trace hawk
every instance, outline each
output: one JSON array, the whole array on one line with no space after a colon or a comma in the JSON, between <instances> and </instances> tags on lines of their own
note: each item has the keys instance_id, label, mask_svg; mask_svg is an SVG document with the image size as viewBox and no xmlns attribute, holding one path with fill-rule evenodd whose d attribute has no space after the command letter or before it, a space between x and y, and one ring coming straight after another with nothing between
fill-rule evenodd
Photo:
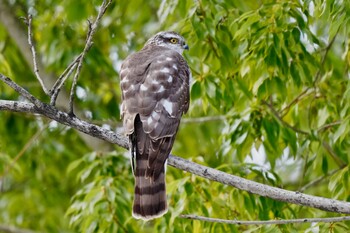
<instances>
[{"instance_id":1,"label":"hawk","mask_svg":"<svg viewBox=\"0 0 350 233\"><path fill-rule=\"evenodd\" d=\"M121 113L125 134L129 137L132 167L135 180L134 198L132 214L134 218L148 220L159 217L167 212L167 205L165 179L165 163L171 151L180 122L181 116L189 109L189 81L191 74L187 63L182 55L183 51L189 49L183 37L171 30L158 33L149 39L141 50L128 56L122 64L120 73L122 96Z\"/></svg>"}]
</instances>

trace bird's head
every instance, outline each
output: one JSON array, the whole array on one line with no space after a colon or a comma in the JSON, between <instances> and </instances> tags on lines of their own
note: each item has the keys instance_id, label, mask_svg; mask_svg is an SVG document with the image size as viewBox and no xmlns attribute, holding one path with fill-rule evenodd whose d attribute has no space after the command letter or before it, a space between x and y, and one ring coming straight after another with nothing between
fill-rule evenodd
<instances>
[{"instance_id":1,"label":"bird's head","mask_svg":"<svg viewBox=\"0 0 350 233\"><path fill-rule=\"evenodd\" d=\"M163 46L176 51L181 54L182 54L184 50L188 50L189 48L183 37L177 33L172 31L161 31L152 37L146 42L145 46L150 45L152 45Z\"/></svg>"}]
</instances>

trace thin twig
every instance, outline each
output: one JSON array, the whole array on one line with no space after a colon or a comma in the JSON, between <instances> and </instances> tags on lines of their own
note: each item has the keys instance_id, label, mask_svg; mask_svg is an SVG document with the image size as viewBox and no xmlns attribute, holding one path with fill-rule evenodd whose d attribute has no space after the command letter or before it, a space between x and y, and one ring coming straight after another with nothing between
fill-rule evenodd
<instances>
[{"instance_id":1,"label":"thin twig","mask_svg":"<svg viewBox=\"0 0 350 233\"><path fill-rule=\"evenodd\" d=\"M75 74L73 78L73 81L70 92L69 109L69 113L70 115L74 115L74 105L73 107L75 93L76 89L76 87L79 75L81 71L83 58L85 58L82 56L86 54L82 53L80 59L78 61L77 70L76 68ZM84 50L85 52L85 49Z\"/></svg>"},{"instance_id":2,"label":"thin twig","mask_svg":"<svg viewBox=\"0 0 350 233\"><path fill-rule=\"evenodd\" d=\"M291 191L263 184L232 175L212 168L197 164L191 161L178 157L170 155L168 160L168 164L179 169L183 170L210 180L216 181L220 183L235 187L241 190L247 191L247 192L270 198L279 201L297 204L299 205L312 207L332 212L342 213L346 214L350 214L350 202L337 201L332 199L304 194L297 191ZM335 204L336 201L339 204Z\"/></svg>"},{"instance_id":3,"label":"thin twig","mask_svg":"<svg viewBox=\"0 0 350 233\"><path fill-rule=\"evenodd\" d=\"M312 93L308 93L311 88L309 87L307 88L303 91L295 98L284 108L280 111L281 113L281 118L285 118L284 117L289 111L291 107L300 101L303 97L308 95Z\"/></svg>"},{"instance_id":4,"label":"thin twig","mask_svg":"<svg viewBox=\"0 0 350 233\"><path fill-rule=\"evenodd\" d=\"M48 125L46 125L41 129L36 132L29 140L24 146L21 150L16 156L13 160L4 170L3 174L0 175L0 180L1 180L6 176L9 171L15 164L23 155L27 150L33 143L46 129Z\"/></svg>"},{"instance_id":5,"label":"thin twig","mask_svg":"<svg viewBox=\"0 0 350 233\"><path fill-rule=\"evenodd\" d=\"M317 82L318 82L321 76L321 68L323 67L330 49L332 46L339 32L340 28L341 27L339 27L336 33L325 49L325 52L321 59L320 70L319 68L314 76L314 80L313 85L314 87L309 87L304 90L284 108L280 111L281 113L281 118L285 118L283 117L288 113L292 106L299 102L302 98L303 97L308 95L312 93L307 93L312 89L316 89L315 87Z\"/></svg>"},{"instance_id":6,"label":"thin twig","mask_svg":"<svg viewBox=\"0 0 350 233\"><path fill-rule=\"evenodd\" d=\"M88 32L85 46L80 58L78 62L77 68L74 76L70 94L69 109L69 113L70 115L74 115L73 105L76 87L79 75L80 75L81 70L83 61L86 54L89 50L91 47L93 43L92 39L94 34L103 15L106 11L111 2L112 1L108 1L104 0L100 8L98 15L92 25L90 21L88 21L89 28Z\"/></svg>"},{"instance_id":7,"label":"thin twig","mask_svg":"<svg viewBox=\"0 0 350 233\"><path fill-rule=\"evenodd\" d=\"M319 68L315 76L314 82L313 83L315 87L316 85L316 84L319 80L321 77L321 67L322 69L324 65L328 54L340 30L341 26L339 26L336 33L335 34L327 46L324 54L321 61L320 70Z\"/></svg>"},{"instance_id":8,"label":"thin twig","mask_svg":"<svg viewBox=\"0 0 350 233\"><path fill-rule=\"evenodd\" d=\"M282 119L282 118L276 110L272 105L272 104L269 103L263 100L262 103L266 105L271 111L274 116L285 126L289 128L298 133L305 135L309 135L309 133L300 129L297 128L291 125Z\"/></svg>"},{"instance_id":9,"label":"thin twig","mask_svg":"<svg viewBox=\"0 0 350 233\"><path fill-rule=\"evenodd\" d=\"M324 148L329 154L336 163L337 164L339 168L343 168L348 164L345 162L341 159L340 160L340 156L337 155L331 147L328 142L324 141L322 141L322 145Z\"/></svg>"},{"instance_id":10,"label":"thin twig","mask_svg":"<svg viewBox=\"0 0 350 233\"><path fill-rule=\"evenodd\" d=\"M234 187L258 195L280 201L290 203L316 208L327 211L348 214L350 214L350 203L342 201L321 197L309 195L298 192L286 190L259 183L236 176L208 167L204 166L182 158L170 155L168 159L168 165L186 171L204 178ZM45 105L41 108L39 108L30 103L15 101L0 100L0 110L4 110L21 112L36 113L78 130L89 135L120 146L127 149L128 147L128 139L123 135L87 122L61 111L50 105Z\"/></svg>"},{"instance_id":11,"label":"thin twig","mask_svg":"<svg viewBox=\"0 0 350 233\"><path fill-rule=\"evenodd\" d=\"M181 215L178 217L182 218L209 222L222 223L228 224L243 225L273 225L271 224L278 225L284 224L305 223L316 223L323 222L321 223L329 222L333 222L350 221L350 216L337 217L323 218L308 218L298 219L282 220L284 219L276 220L254 221L229 220L214 218L192 215Z\"/></svg>"},{"instance_id":12,"label":"thin twig","mask_svg":"<svg viewBox=\"0 0 350 233\"><path fill-rule=\"evenodd\" d=\"M326 124L318 128L317 131L320 132L328 129L334 126L340 125L343 121L344 120L337 120L339 121L335 121L328 124Z\"/></svg>"},{"instance_id":13,"label":"thin twig","mask_svg":"<svg viewBox=\"0 0 350 233\"><path fill-rule=\"evenodd\" d=\"M55 106L58 95L62 87L66 81L72 73L76 67L77 66L77 62L80 60L81 56L81 54L75 58L64 71L60 76L53 86L50 91L51 98L50 103L51 105Z\"/></svg>"},{"instance_id":14,"label":"thin twig","mask_svg":"<svg viewBox=\"0 0 350 233\"><path fill-rule=\"evenodd\" d=\"M306 184L298 190L301 192L303 192L308 189L308 188L313 186L321 182L327 178L333 175L337 172L341 170L342 169L344 168L339 168L337 169L336 169L327 173L327 174L315 179L314 179L310 182Z\"/></svg>"},{"instance_id":15,"label":"thin twig","mask_svg":"<svg viewBox=\"0 0 350 233\"><path fill-rule=\"evenodd\" d=\"M34 73L42 88L45 93L45 94L49 95L49 92L45 86L44 82L43 81L40 76L38 67L36 53L33 41L32 26L32 16L33 15L29 14L26 20L26 22L28 29L28 41L33 58Z\"/></svg>"}]
</instances>

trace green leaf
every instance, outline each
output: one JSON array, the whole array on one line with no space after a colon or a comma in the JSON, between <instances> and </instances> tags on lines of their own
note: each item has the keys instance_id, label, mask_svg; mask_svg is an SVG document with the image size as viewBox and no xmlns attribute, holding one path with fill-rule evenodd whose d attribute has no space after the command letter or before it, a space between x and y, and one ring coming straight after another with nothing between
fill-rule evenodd
<instances>
[{"instance_id":1,"label":"green leaf","mask_svg":"<svg viewBox=\"0 0 350 233\"><path fill-rule=\"evenodd\" d=\"M198 81L195 81L192 86L191 89L191 99L194 100L200 98L202 94L201 89L202 83Z\"/></svg>"},{"instance_id":2,"label":"green leaf","mask_svg":"<svg viewBox=\"0 0 350 233\"><path fill-rule=\"evenodd\" d=\"M67 173L68 174L69 174L74 170L80 165L81 165L83 161L82 159L77 159L79 160L76 160L69 164L66 171Z\"/></svg>"}]
</instances>

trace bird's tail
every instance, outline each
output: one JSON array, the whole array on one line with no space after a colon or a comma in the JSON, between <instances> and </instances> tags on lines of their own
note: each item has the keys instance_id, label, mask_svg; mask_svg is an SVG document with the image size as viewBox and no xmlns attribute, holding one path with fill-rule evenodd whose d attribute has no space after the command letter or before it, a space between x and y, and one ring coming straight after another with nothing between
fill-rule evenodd
<instances>
[{"instance_id":1,"label":"bird's tail","mask_svg":"<svg viewBox=\"0 0 350 233\"><path fill-rule=\"evenodd\" d=\"M158 177L146 176L147 163L148 163L146 155L143 159L141 155L136 161L136 165L134 173L135 177L135 194L133 206L133 217L139 219L148 220L159 217L163 215L167 212L167 203L166 194L165 177L165 173L164 168Z\"/></svg>"}]
</instances>

